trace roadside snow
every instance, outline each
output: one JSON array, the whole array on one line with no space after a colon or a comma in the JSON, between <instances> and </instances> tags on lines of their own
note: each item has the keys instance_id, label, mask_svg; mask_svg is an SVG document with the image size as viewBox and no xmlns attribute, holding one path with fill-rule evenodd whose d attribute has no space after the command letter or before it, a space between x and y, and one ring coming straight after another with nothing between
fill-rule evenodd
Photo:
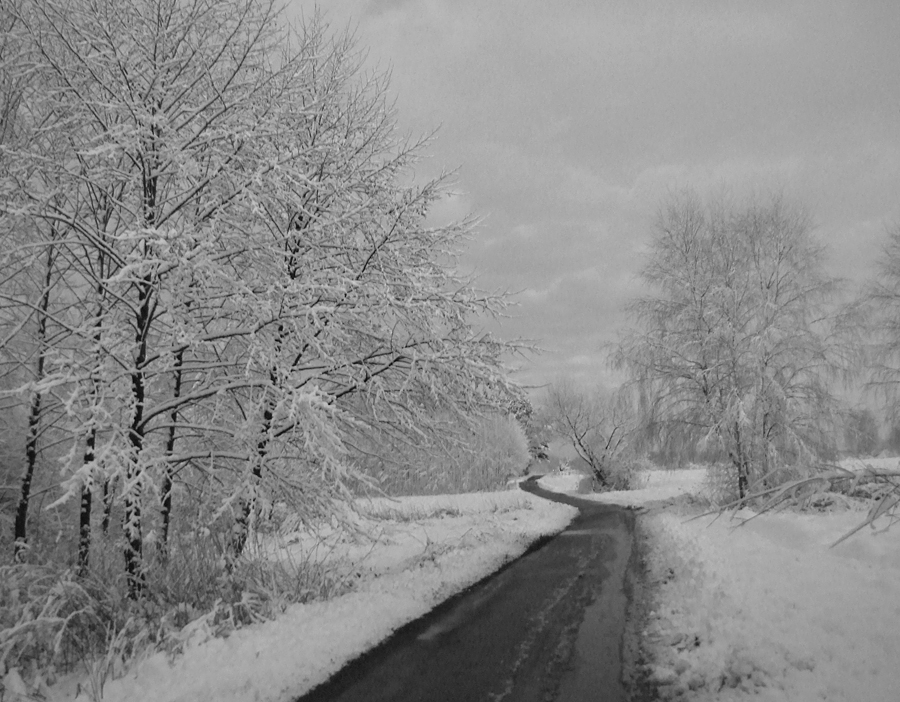
<instances>
[{"instance_id":1,"label":"roadside snow","mask_svg":"<svg viewBox=\"0 0 900 702\"><path fill-rule=\"evenodd\" d=\"M868 467L876 469L896 469L900 463L900 459L893 457L874 457L870 458L850 458L840 461L840 466L846 470L859 471Z\"/></svg>"},{"instance_id":2,"label":"roadside snow","mask_svg":"<svg viewBox=\"0 0 900 702\"><path fill-rule=\"evenodd\" d=\"M226 638L197 637L187 645L184 654L170 662L163 653L152 654L124 676L106 683L103 695L104 702L205 702L271 702L292 700L328 678L350 660L380 642L400 626L424 614L444 600L471 585L523 553L539 537L561 531L578 512L574 508L540 499L517 489L504 492L367 501L363 506L362 535L350 540L345 533L326 535L326 558L349 571L357 581L351 592L330 600L292 606L276 620L239 629ZM52 700L74 699L78 683L84 691L86 681L70 679L51 688ZM296 553L307 553L312 536L300 531L289 540Z\"/></svg>"},{"instance_id":3,"label":"roadside snow","mask_svg":"<svg viewBox=\"0 0 900 702\"><path fill-rule=\"evenodd\" d=\"M702 490L706 474L704 468L666 471L659 470L645 472L641 478L642 488L634 490L597 493L579 494L581 498L604 503L626 506L641 506L674 499L686 494L699 494ZM578 492L578 484L587 477L578 471L568 471L560 473L547 474L537 482L540 486L552 491L573 493Z\"/></svg>"},{"instance_id":4,"label":"roadside snow","mask_svg":"<svg viewBox=\"0 0 900 702\"><path fill-rule=\"evenodd\" d=\"M659 581L659 603L648 629L651 639L662 645L654 675L670 698L691 690L691 700L736 700L752 697L763 700L885 700L900 700L900 529L879 534L859 533L832 549L828 546L862 520L862 512L814 515L790 513L764 515L738 526L750 513L739 514L737 520L704 518L685 522L686 512L650 514L645 522L652 537L651 571Z\"/></svg>"},{"instance_id":5,"label":"roadside snow","mask_svg":"<svg viewBox=\"0 0 900 702\"><path fill-rule=\"evenodd\" d=\"M747 510L734 516L696 518L701 512L703 471L660 471L649 474L646 488L627 496L615 492L590 496L600 501L647 506L639 522L649 544L648 567L655 607L644 633L644 644L652 661L650 671L663 699L685 699L693 702L744 700L805 702L809 700L892 702L900 697L900 528L880 532L866 529L833 548L829 546L863 519L865 511L821 513L783 512L758 516ZM660 503L680 494L693 495L696 499L686 498L661 510ZM877 459L878 467L895 467L898 459Z\"/></svg>"},{"instance_id":6,"label":"roadside snow","mask_svg":"<svg viewBox=\"0 0 900 702\"><path fill-rule=\"evenodd\" d=\"M556 471L545 475L538 480L538 485L543 488L552 491L566 493L578 493L580 488L584 489L585 485L590 485L590 477L576 470L567 470L562 472ZM584 496L579 494L579 497Z\"/></svg>"}]
</instances>

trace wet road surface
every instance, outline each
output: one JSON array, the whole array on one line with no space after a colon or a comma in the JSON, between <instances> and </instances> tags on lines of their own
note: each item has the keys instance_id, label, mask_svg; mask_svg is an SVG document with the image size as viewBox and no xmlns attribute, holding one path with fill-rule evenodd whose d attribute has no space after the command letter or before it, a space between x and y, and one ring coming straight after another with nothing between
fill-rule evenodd
<instances>
[{"instance_id":1,"label":"wet road surface","mask_svg":"<svg viewBox=\"0 0 900 702\"><path fill-rule=\"evenodd\" d=\"M393 636L340 671L328 682L301 698L297 702L514 702L623 702L628 699L622 684L622 642L627 601L624 583L632 551L634 515L628 510L549 493L530 483L523 485L528 491L579 507L581 511L566 530L493 575L446 602L427 615L399 629Z\"/></svg>"}]
</instances>

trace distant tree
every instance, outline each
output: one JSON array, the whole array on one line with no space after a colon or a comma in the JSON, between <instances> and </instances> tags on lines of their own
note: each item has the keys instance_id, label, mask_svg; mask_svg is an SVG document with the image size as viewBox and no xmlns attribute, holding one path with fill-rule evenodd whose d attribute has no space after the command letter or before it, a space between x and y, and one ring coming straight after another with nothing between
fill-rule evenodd
<instances>
[{"instance_id":1,"label":"distant tree","mask_svg":"<svg viewBox=\"0 0 900 702\"><path fill-rule=\"evenodd\" d=\"M869 312L869 331L873 338L873 353L871 362L872 378L871 385L887 402L892 413L897 416L900 406L900 224L890 229L877 262L874 279L864 292Z\"/></svg>"},{"instance_id":2,"label":"distant tree","mask_svg":"<svg viewBox=\"0 0 900 702\"><path fill-rule=\"evenodd\" d=\"M900 425L896 421L900 408L900 225L896 225L887 232L887 237L877 262L874 278L864 293L868 311L869 332L872 337L871 378L870 385L887 403L889 415L894 419L884 443L884 448L895 454L900 454Z\"/></svg>"},{"instance_id":3,"label":"distant tree","mask_svg":"<svg viewBox=\"0 0 900 702\"><path fill-rule=\"evenodd\" d=\"M524 394L514 399L510 406L510 412L520 424L524 430L528 441L529 454L533 460L547 460L552 430L550 425L551 421L544 408L536 409L532 403Z\"/></svg>"},{"instance_id":4,"label":"distant tree","mask_svg":"<svg viewBox=\"0 0 900 702\"><path fill-rule=\"evenodd\" d=\"M731 464L739 498L745 498L753 485L775 482L780 467L801 465L834 454L833 420L835 405L829 383L830 375L847 364L847 350L830 310L837 283L823 272L823 248L815 241L807 216L778 197L737 207L719 201L704 206L694 194L671 200L660 212L642 279L652 292L629 305L637 326L623 337L615 354L619 366L629 372L640 396L645 422L719 444Z\"/></svg>"},{"instance_id":5,"label":"distant tree","mask_svg":"<svg viewBox=\"0 0 900 702\"><path fill-rule=\"evenodd\" d=\"M613 393L600 389L589 391L577 388L571 381L561 380L552 384L548 389L546 401L547 410L554 432L568 441L578 455L589 467L596 484L602 489L609 489L612 485L613 464L625 451L629 434L632 428L631 415L626 404Z\"/></svg>"}]
</instances>

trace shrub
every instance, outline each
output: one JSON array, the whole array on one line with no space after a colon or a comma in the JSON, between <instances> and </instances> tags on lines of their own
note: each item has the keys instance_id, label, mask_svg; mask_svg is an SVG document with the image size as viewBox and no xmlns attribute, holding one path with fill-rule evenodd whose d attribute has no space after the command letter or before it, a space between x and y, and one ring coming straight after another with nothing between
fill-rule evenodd
<instances>
[{"instance_id":1,"label":"shrub","mask_svg":"<svg viewBox=\"0 0 900 702\"><path fill-rule=\"evenodd\" d=\"M65 566L54 551L28 554L31 561L43 558L44 564L32 562L0 566L0 678L14 670L28 688L37 692L58 674L78 670L88 673L89 696L100 700L106 679L121 675L135 659L152 649L178 653L191 636L218 637L244 625L273 618L292 603L332 597L347 588L346 574L323 564L313 551L293 560L277 547L280 557L271 557L272 548L248 547L240 558L228 558L227 534L198 530L173 533L165 560L157 552L147 558L147 596L138 602L129 598L125 579L120 572L121 545L111 538L94 539L90 571L82 575Z\"/></svg>"},{"instance_id":2,"label":"shrub","mask_svg":"<svg viewBox=\"0 0 900 702\"><path fill-rule=\"evenodd\" d=\"M652 469L652 465L648 459L630 455L620 457L609 465L607 473L608 486L610 491L633 490L643 487L643 477L646 471Z\"/></svg>"}]
</instances>

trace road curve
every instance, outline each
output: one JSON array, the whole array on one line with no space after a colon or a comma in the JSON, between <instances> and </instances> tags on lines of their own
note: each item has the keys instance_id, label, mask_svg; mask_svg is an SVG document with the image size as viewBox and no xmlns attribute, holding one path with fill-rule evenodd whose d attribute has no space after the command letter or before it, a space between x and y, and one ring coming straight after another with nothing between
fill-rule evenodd
<instances>
[{"instance_id":1,"label":"road curve","mask_svg":"<svg viewBox=\"0 0 900 702\"><path fill-rule=\"evenodd\" d=\"M633 546L634 514L629 510L547 492L529 480L522 488L541 496L577 506L581 512L564 532L534 547L524 556L396 632L391 637L338 672L333 678L296 702L552 702L623 702L628 699L622 682L622 650L627 604L625 581Z\"/></svg>"}]
</instances>

